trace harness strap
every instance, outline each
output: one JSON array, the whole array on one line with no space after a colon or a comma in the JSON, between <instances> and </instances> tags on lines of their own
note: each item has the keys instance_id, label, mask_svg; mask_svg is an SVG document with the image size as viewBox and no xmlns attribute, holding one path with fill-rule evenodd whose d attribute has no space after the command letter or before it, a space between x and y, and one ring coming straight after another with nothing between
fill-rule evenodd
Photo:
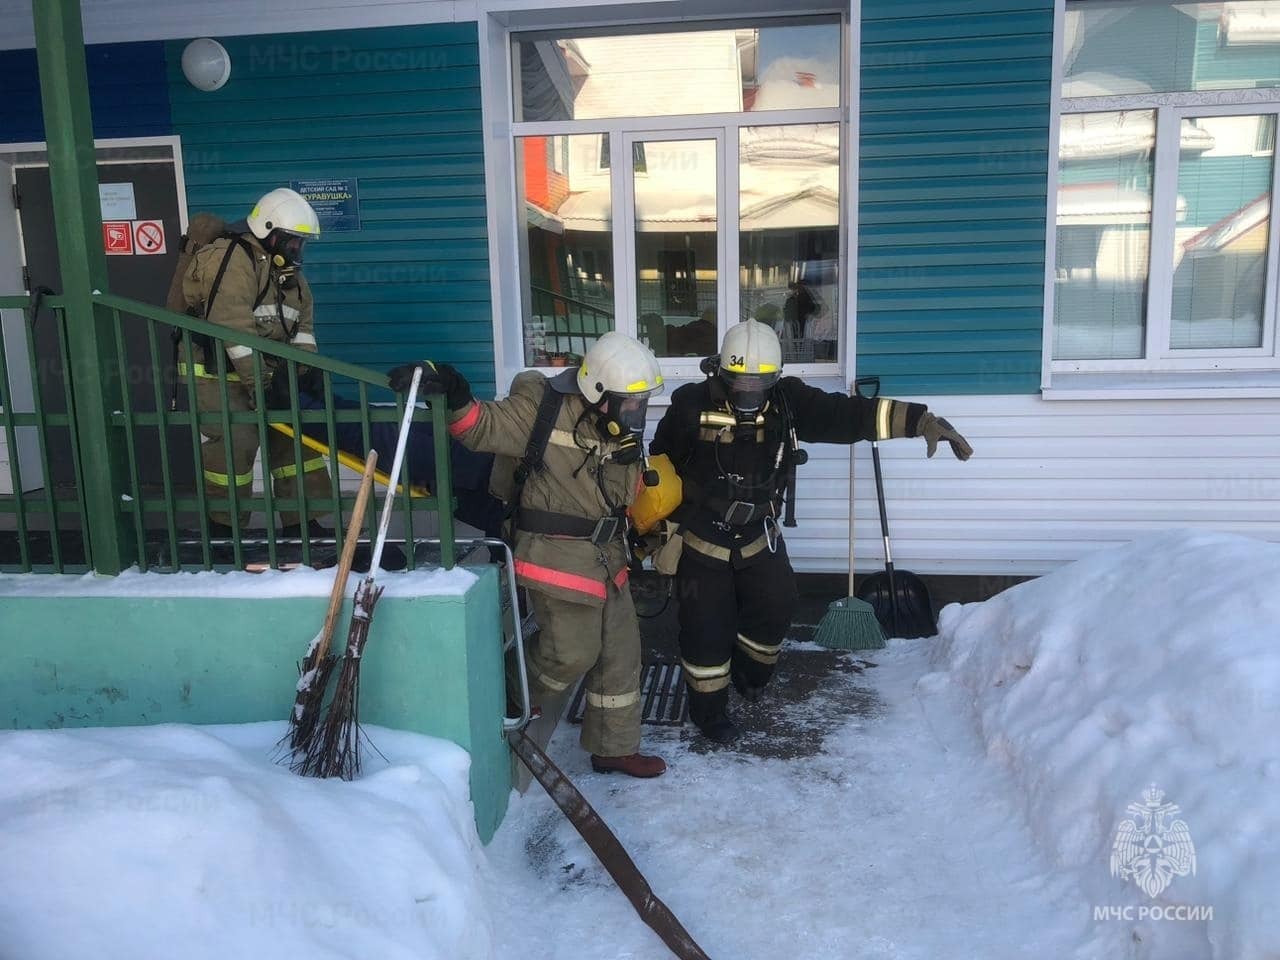
<instances>
[{"instance_id":1,"label":"harness strap","mask_svg":"<svg viewBox=\"0 0 1280 960\"><path fill-rule=\"evenodd\" d=\"M560 537L589 540L600 545L615 540L625 527L621 517L612 515L594 519L548 511L532 509L521 509L517 519L517 528L525 532Z\"/></svg>"}]
</instances>

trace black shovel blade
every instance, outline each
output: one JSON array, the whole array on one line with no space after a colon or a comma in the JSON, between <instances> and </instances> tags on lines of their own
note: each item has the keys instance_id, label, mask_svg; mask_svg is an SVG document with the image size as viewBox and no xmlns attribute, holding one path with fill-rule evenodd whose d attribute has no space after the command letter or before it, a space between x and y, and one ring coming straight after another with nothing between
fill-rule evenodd
<instances>
[{"instance_id":1,"label":"black shovel blade","mask_svg":"<svg viewBox=\"0 0 1280 960\"><path fill-rule=\"evenodd\" d=\"M918 576L910 572L895 570L893 576L897 597L897 623L894 625L893 596L887 571L878 572L862 580L856 592L857 597L871 605L887 636L906 638L930 637L936 635L938 630L928 589Z\"/></svg>"}]
</instances>

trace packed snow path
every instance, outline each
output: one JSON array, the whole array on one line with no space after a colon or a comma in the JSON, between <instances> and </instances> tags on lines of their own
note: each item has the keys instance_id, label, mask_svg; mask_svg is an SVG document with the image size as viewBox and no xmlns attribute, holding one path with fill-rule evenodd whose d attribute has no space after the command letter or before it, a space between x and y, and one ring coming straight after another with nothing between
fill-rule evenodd
<instances>
[{"instance_id":1,"label":"packed snow path","mask_svg":"<svg viewBox=\"0 0 1280 960\"><path fill-rule=\"evenodd\" d=\"M983 755L970 707L929 682L928 641L897 641L870 657L878 666L856 673L854 656L803 644L788 646L768 703L739 713L748 734L733 750L709 750L693 729L645 727L645 748L665 756L670 771L657 781L641 782L594 774L576 741L578 728L562 723L549 750L623 841L654 888L714 959L751 960L842 958L925 958L1125 957L1133 947L1121 929L1098 928L1072 874L1050 869L1012 802L1016 789ZM495 919L497 955L535 960L656 960L670 956L635 914L581 839L536 785L512 809L488 853L512 904Z\"/></svg>"}]
</instances>

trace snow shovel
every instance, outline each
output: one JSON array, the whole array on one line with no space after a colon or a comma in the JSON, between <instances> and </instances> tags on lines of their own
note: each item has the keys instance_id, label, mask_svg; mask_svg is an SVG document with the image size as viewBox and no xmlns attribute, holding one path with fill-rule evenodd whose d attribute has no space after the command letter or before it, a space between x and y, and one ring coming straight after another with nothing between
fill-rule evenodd
<instances>
[{"instance_id":1,"label":"snow shovel","mask_svg":"<svg viewBox=\"0 0 1280 960\"><path fill-rule=\"evenodd\" d=\"M865 578L857 591L858 598L870 604L878 620L889 636L907 638L932 637L938 632L929 592L923 581L911 572L895 570L892 557L881 465L877 440L872 440L872 453L881 531L886 561L885 570ZM855 380L855 389L859 396L870 398L877 396L879 391L879 377L868 377ZM872 393L863 393L864 386L872 389Z\"/></svg>"}]
</instances>

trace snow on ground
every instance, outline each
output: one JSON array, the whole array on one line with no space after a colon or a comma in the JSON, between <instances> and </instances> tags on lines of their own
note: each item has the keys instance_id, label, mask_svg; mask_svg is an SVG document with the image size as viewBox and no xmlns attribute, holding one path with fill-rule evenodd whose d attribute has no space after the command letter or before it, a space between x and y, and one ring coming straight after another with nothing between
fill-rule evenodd
<instances>
[{"instance_id":1,"label":"snow on ground","mask_svg":"<svg viewBox=\"0 0 1280 960\"><path fill-rule=\"evenodd\" d=\"M569 724L557 731L550 751L603 815L661 896L716 959L1016 960L1260 960L1280 958L1280 921L1270 903L1280 886L1277 719L1280 696L1280 546L1228 536L1181 532L1105 551L986 602L943 610L939 639L893 642L860 674L852 656L791 643L768 703L743 713L750 735L733 750L710 750L690 729L646 728L646 746L668 758L668 775L646 782L593 774ZM0 960L197 958L655 960L669 956L539 787L518 799L489 849L479 847L466 801L466 756L455 747L415 735L375 732L390 766L369 755L370 773L356 784L302 780L270 762L281 724L231 728L160 727L0 734ZM1154 899L1109 869L1115 831L1152 782L1181 810L1198 856L1196 874L1176 877ZM1212 907L1213 920L1143 919L1138 908Z\"/></svg>"},{"instance_id":2,"label":"snow on ground","mask_svg":"<svg viewBox=\"0 0 1280 960\"><path fill-rule=\"evenodd\" d=\"M370 727L378 747L396 761L388 766L366 750L367 775L353 783L304 779L271 762L282 722L231 727L160 726L116 729L5 732L0 737L0 957L4 960L79 960L89 957L135 960L226 960L230 958L294 960L460 960L493 957L483 860L467 797L468 756L457 746L421 736Z\"/></svg>"},{"instance_id":3,"label":"snow on ground","mask_svg":"<svg viewBox=\"0 0 1280 960\"><path fill-rule=\"evenodd\" d=\"M1020 585L987 602L944 610L935 664L941 670L921 683L940 692L951 686L977 713L987 756L1013 776L1021 809L1055 868L1075 875L1093 903L1172 908L1213 907L1212 921L1162 920L1128 924L1154 957L1280 958L1280 917L1274 904L1280 881L1280 545L1233 536L1177 530L1089 556L1046 577ZM1166 827L1181 818L1196 849L1195 875L1165 875L1170 885L1153 898L1111 875L1107 865L1119 821L1152 783L1182 812L1164 817Z\"/></svg>"},{"instance_id":4,"label":"snow on ground","mask_svg":"<svg viewBox=\"0 0 1280 960\"><path fill-rule=\"evenodd\" d=\"M694 737L687 732L646 728L646 746L667 758L669 774L656 781L630 782L592 773L572 728L558 730L551 749L630 851L652 886L711 957L747 960L866 958L870 960L1013 960L1033 956L1066 958L1085 947L1096 957L1124 957L1119 932L1098 931L1071 877L1054 873L1021 820L1009 777L985 763L971 723L942 709L934 716L914 695L916 680L928 670L928 643L895 640L865 675L839 672L788 712L822 742L822 753L795 759L757 757L746 751L693 752ZM657 960L670 955L638 919L583 843L535 786L510 813L488 853L513 903L521 906L496 918L501 956L549 960Z\"/></svg>"}]
</instances>

